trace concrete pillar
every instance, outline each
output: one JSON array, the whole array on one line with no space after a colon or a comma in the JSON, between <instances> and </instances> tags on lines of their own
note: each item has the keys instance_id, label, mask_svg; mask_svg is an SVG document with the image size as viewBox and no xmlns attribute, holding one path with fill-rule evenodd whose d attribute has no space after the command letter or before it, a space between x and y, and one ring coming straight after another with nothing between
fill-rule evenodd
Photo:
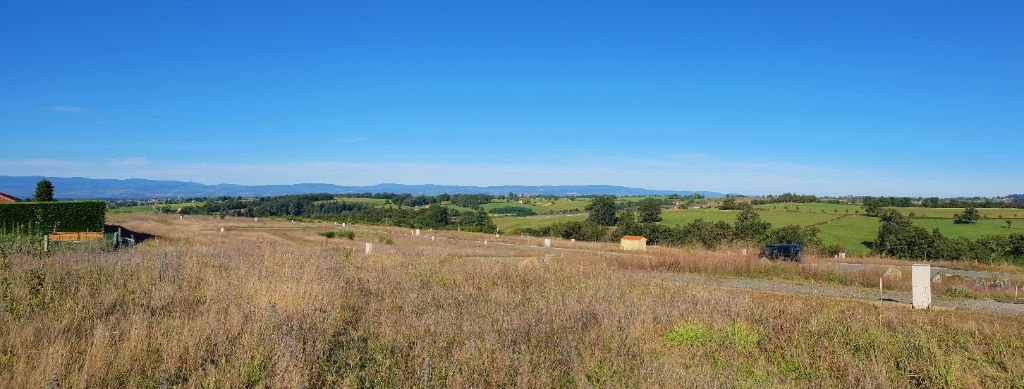
<instances>
[{"instance_id":1,"label":"concrete pillar","mask_svg":"<svg viewBox=\"0 0 1024 389\"><path fill-rule=\"evenodd\" d=\"M486 240L484 240L483 243L485 246L488 245L488 241Z\"/></svg>"},{"instance_id":2,"label":"concrete pillar","mask_svg":"<svg viewBox=\"0 0 1024 389\"><path fill-rule=\"evenodd\" d=\"M343 228L347 227L346 226L346 223L342 222L344 223L341 223Z\"/></svg>"},{"instance_id":3,"label":"concrete pillar","mask_svg":"<svg viewBox=\"0 0 1024 389\"><path fill-rule=\"evenodd\" d=\"M925 309L929 308L932 299L931 294L931 273L929 264L914 264L912 267L912 286L913 298L912 300L914 309Z\"/></svg>"},{"instance_id":4,"label":"concrete pillar","mask_svg":"<svg viewBox=\"0 0 1024 389\"><path fill-rule=\"evenodd\" d=\"M258 217L255 217L254 220L254 222L258 222L259 221Z\"/></svg>"},{"instance_id":5,"label":"concrete pillar","mask_svg":"<svg viewBox=\"0 0 1024 389\"><path fill-rule=\"evenodd\" d=\"M414 235L417 236L421 236L421 231L420 229L416 229Z\"/></svg>"},{"instance_id":6,"label":"concrete pillar","mask_svg":"<svg viewBox=\"0 0 1024 389\"><path fill-rule=\"evenodd\" d=\"M436 237L434 236L429 237L431 238L431 241L435 241L436 239Z\"/></svg>"},{"instance_id":7,"label":"concrete pillar","mask_svg":"<svg viewBox=\"0 0 1024 389\"><path fill-rule=\"evenodd\" d=\"M747 249L743 248L741 252L743 256L746 256L747 254Z\"/></svg>"},{"instance_id":8,"label":"concrete pillar","mask_svg":"<svg viewBox=\"0 0 1024 389\"><path fill-rule=\"evenodd\" d=\"M220 230L221 233L224 233L225 232L225 228L223 227L221 227Z\"/></svg>"},{"instance_id":9,"label":"concrete pillar","mask_svg":"<svg viewBox=\"0 0 1024 389\"><path fill-rule=\"evenodd\" d=\"M373 244L368 242L365 245L365 254L371 254L373 246Z\"/></svg>"},{"instance_id":10,"label":"concrete pillar","mask_svg":"<svg viewBox=\"0 0 1024 389\"><path fill-rule=\"evenodd\" d=\"M46 252L48 251L48 241L49 243L48 235L44 235L43 238L43 251Z\"/></svg>"},{"instance_id":11,"label":"concrete pillar","mask_svg":"<svg viewBox=\"0 0 1024 389\"><path fill-rule=\"evenodd\" d=\"M551 247L551 240L549 239L544 239L544 247Z\"/></svg>"}]
</instances>

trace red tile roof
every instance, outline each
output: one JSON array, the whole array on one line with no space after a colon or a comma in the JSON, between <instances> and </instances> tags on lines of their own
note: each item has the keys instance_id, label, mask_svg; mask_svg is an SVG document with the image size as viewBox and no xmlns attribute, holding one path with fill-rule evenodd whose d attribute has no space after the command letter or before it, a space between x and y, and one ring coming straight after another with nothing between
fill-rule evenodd
<instances>
[{"instance_id":1,"label":"red tile roof","mask_svg":"<svg viewBox=\"0 0 1024 389\"><path fill-rule=\"evenodd\" d=\"M623 240L643 240L644 238L645 237L639 236L637 236L627 235L622 237Z\"/></svg>"},{"instance_id":2,"label":"red tile roof","mask_svg":"<svg viewBox=\"0 0 1024 389\"><path fill-rule=\"evenodd\" d=\"M0 202L16 202L20 201L18 198L8 195L4 193L0 192Z\"/></svg>"}]
</instances>

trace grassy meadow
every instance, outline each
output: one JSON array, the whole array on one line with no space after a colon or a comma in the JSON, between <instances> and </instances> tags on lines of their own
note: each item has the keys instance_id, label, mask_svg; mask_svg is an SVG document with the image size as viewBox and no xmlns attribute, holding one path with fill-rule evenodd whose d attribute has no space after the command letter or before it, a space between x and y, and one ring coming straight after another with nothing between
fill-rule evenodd
<instances>
[{"instance_id":1,"label":"grassy meadow","mask_svg":"<svg viewBox=\"0 0 1024 389\"><path fill-rule=\"evenodd\" d=\"M873 241L877 233L878 218L863 216L861 207L856 205L816 203L778 203L754 206L762 218L777 227L788 225L817 225L820 230L819 236L826 245L841 244L851 255L867 255L871 250L863 243ZM952 222L954 215L964 210L956 208L928 208L905 207L896 209L905 215L914 214L913 223L931 230L937 227L942 234L951 237L977 238L989 235L1006 235L1020 232L1024 227L1024 210L1011 208L977 209L983 218L974 224L959 225ZM525 204L497 199L481 207L486 210L507 206L517 206L529 208L539 215L528 217L493 217L494 221L501 231L512 233L519 229L539 227L558 222L586 220L585 209L590 200L586 198L560 198L553 201L537 199ZM687 224L699 218L710 221L733 222L740 211L725 211L714 208L667 210L662 211L663 224L675 226ZM201 205L203 203L179 203L154 206L139 206L114 209L111 213L150 213L159 210ZM385 199L337 197L334 201L365 204L377 206L388 204ZM463 212L472 209L453 205L449 201L440 204ZM620 201L639 201L643 197L622 197ZM1007 228L1007 219L1014 224L1013 228Z\"/></svg>"},{"instance_id":2,"label":"grassy meadow","mask_svg":"<svg viewBox=\"0 0 1024 389\"><path fill-rule=\"evenodd\" d=\"M530 252L519 248L423 240L400 235L371 255L361 254L364 241L380 242L379 232L357 232L354 240L326 238L315 233L331 227L240 219L137 214L112 216L112 222L158 236L138 247L116 251L68 250L39 258L19 251L4 256L1 276L6 280L0 322L0 387L809 387L1024 387L1024 322L1009 317L966 311L918 311L851 300L750 291L649 277L644 269L678 266L697 269L765 269L770 275L792 270L815 278L814 267L739 261L723 253L694 253L678 250L648 259L636 257L623 264L596 255L566 254L547 262L518 261ZM590 242L582 247L615 246Z\"/></svg>"},{"instance_id":3,"label":"grassy meadow","mask_svg":"<svg viewBox=\"0 0 1024 389\"><path fill-rule=\"evenodd\" d=\"M512 202L502 199L496 199L487 204L482 205L482 208L488 211L494 208L510 206L524 207L530 209L539 215L558 213L575 212L585 212L585 208L589 203L589 199L583 198L570 199L568 198L559 198L553 201L541 199L532 199L530 203L522 204L516 202Z\"/></svg>"}]
</instances>

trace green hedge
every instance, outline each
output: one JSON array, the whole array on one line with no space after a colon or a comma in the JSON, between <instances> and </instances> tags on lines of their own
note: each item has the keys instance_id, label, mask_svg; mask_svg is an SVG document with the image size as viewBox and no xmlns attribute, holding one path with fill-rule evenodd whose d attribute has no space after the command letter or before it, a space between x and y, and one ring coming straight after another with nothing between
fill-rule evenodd
<instances>
[{"instance_id":1,"label":"green hedge","mask_svg":"<svg viewBox=\"0 0 1024 389\"><path fill-rule=\"evenodd\" d=\"M91 232L102 231L105 221L106 203L102 201L64 201L62 202L36 202L0 203L0 232L13 232L34 234L52 232L56 227L56 231L75 232Z\"/></svg>"}]
</instances>

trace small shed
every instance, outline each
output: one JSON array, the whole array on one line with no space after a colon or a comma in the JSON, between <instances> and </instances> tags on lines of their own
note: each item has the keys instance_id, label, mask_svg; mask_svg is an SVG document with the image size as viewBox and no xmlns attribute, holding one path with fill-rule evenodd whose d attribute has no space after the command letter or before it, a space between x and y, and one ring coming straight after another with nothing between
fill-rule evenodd
<instances>
[{"instance_id":1,"label":"small shed","mask_svg":"<svg viewBox=\"0 0 1024 389\"><path fill-rule=\"evenodd\" d=\"M18 202L21 201L17 198L13 196L11 196L5 193L0 192L0 203L11 203Z\"/></svg>"},{"instance_id":2,"label":"small shed","mask_svg":"<svg viewBox=\"0 0 1024 389\"><path fill-rule=\"evenodd\" d=\"M626 235L621 238L621 249L625 251L646 251L647 244L647 240L645 237L639 236Z\"/></svg>"}]
</instances>

